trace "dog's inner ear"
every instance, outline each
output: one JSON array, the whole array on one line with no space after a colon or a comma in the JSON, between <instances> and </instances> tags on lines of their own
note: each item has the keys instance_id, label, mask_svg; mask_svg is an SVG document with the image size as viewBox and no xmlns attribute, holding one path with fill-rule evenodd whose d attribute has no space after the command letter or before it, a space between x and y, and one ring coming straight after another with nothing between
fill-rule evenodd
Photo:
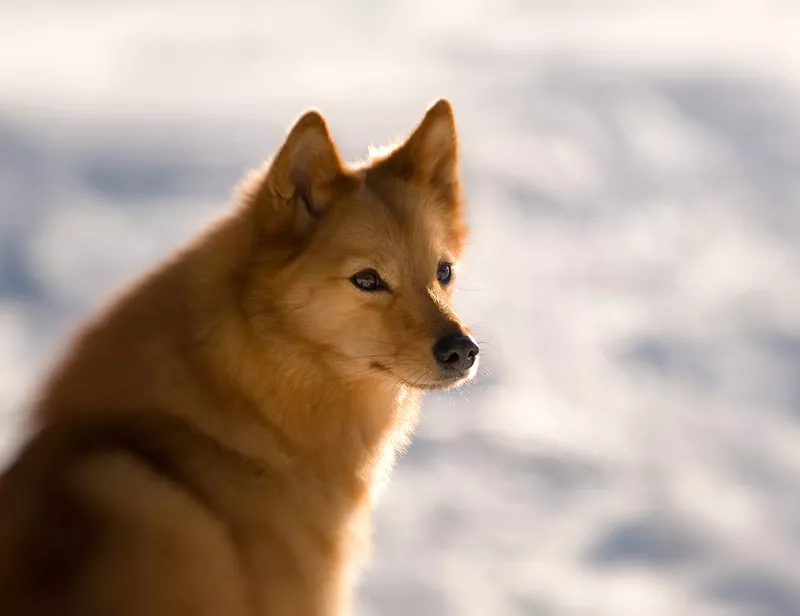
<instances>
[{"instance_id":1,"label":"dog's inner ear","mask_svg":"<svg viewBox=\"0 0 800 616\"><path fill-rule=\"evenodd\" d=\"M324 215L332 199L337 182L344 174L340 157L323 118L317 111L310 111L303 115L294 125L270 167L266 181L277 201L271 204L273 211L267 212L267 227L285 229L288 222L295 232L307 231Z\"/></svg>"},{"instance_id":2,"label":"dog's inner ear","mask_svg":"<svg viewBox=\"0 0 800 616\"><path fill-rule=\"evenodd\" d=\"M373 168L375 172L389 174L404 180L423 183L435 189L445 190L458 184L458 158L457 135L454 117L451 105L446 99L441 99L430 107L419 124L406 141L385 159L377 162Z\"/></svg>"}]
</instances>

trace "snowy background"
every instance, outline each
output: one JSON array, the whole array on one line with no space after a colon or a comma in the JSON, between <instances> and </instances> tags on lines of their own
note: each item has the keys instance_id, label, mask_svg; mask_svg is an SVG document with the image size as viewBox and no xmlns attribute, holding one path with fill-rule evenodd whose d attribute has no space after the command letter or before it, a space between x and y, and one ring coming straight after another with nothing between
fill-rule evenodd
<instances>
[{"instance_id":1,"label":"snowy background","mask_svg":"<svg viewBox=\"0 0 800 616\"><path fill-rule=\"evenodd\" d=\"M800 8L794 1L502 0L304 2L149 0L0 0L0 449L7 460L30 391L70 328L108 294L192 235L225 207L230 190L243 172L273 153L289 124L309 105L322 109L344 153L351 159L411 128L435 97L451 98L459 125L474 236L457 302L484 344L485 375L460 393L429 397L415 446L401 462L377 512L375 556L358 592L361 615L475 616L536 615L679 616L800 615Z\"/></svg>"}]
</instances>

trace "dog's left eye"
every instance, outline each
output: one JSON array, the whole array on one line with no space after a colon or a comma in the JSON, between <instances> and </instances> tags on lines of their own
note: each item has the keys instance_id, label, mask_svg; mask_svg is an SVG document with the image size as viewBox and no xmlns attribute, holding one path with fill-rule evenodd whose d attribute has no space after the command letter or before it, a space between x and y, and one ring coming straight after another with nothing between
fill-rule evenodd
<instances>
[{"instance_id":1,"label":"dog's left eye","mask_svg":"<svg viewBox=\"0 0 800 616\"><path fill-rule=\"evenodd\" d=\"M364 291L371 292L382 290L387 290L388 286L374 269L369 269L358 272L349 279L355 286Z\"/></svg>"},{"instance_id":2,"label":"dog's left eye","mask_svg":"<svg viewBox=\"0 0 800 616\"><path fill-rule=\"evenodd\" d=\"M452 265L448 263L441 263L438 267L437 274L437 278L440 284L445 285L449 283L452 277Z\"/></svg>"}]
</instances>

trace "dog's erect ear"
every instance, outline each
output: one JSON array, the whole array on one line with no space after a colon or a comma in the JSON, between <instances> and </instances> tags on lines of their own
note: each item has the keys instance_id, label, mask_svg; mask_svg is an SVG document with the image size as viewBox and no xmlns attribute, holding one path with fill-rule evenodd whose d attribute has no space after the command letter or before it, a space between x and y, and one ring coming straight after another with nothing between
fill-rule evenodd
<instances>
[{"instance_id":1,"label":"dog's erect ear","mask_svg":"<svg viewBox=\"0 0 800 616\"><path fill-rule=\"evenodd\" d=\"M405 180L425 183L438 190L446 190L458 184L458 157L457 134L453 111L449 102L445 99L440 99L429 108L421 121L405 142L384 160L377 163L375 168Z\"/></svg>"},{"instance_id":2,"label":"dog's erect ear","mask_svg":"<svg viewBox=\"0 0 800 616\"><path fill-rule=\"evenodd\" d=\"M330 203L335 185L343 173L341 159L323 118L318 111L308 111L297 120L270 166L262 189L267 188L271 197L265 200L263 192L259 199L271 210L264 213L267 226L275 230L286 227L286 223L290 222L295 231L302 231L311 227L315 221L322 217Z\"/></svg>"}]
</instances>

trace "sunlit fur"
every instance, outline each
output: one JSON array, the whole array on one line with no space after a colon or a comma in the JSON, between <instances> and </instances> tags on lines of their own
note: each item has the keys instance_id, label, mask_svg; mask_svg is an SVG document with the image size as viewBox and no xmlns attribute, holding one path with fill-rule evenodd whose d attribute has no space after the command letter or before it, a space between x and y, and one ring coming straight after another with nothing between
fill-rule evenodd
<instances>
[{"instance_id":1,"label":"sunlit fur","mask_svg":"<svg viewBox=\"0 0 800 616\"><path fill-rule=\"evenodd\" d=\"M42 390L32 414L32 436L0 483L0 614L56 614L334 615L348 612L354 573L368 546L370 506L416 421L421 390L453 386L471 377L476 367L454 377L444 375L432 356L432 345L445 334L467 332L450 307L453 284L441 285L435 276L440 262L451 262L456 276L465 238L454 119L448 101L435 103L406 142L354 166L342 163L321 114L308 111L295 124L273 160L241 184L235 207L211 228L120 295L78 332ZM351 283L350 276L369 267L377 270L390 289L368 294Z\"/></svg>"}]
</instances>

